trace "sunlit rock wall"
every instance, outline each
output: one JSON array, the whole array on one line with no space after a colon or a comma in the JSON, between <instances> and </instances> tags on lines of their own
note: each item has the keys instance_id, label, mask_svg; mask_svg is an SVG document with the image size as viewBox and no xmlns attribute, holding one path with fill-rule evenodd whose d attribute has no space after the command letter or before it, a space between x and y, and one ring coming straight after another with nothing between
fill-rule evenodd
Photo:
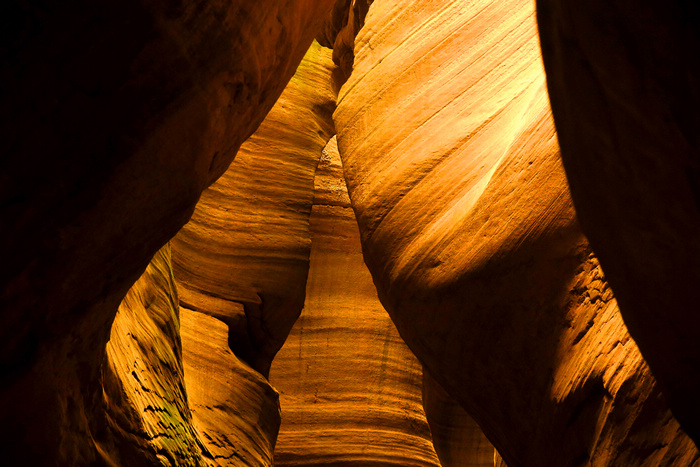
<instances>
[{"instance_id":1,"label":"sunlit rock wall","mask_svg":"<svg viewBox=\"0 0 700 467\"><path fill-rule=\"evenodd\" d=\"M186 387L195 430L199 434L202 447L202 457L208 466L268 467L272 465L273 452L280 421L278 395L265 378L236 357L228 345L228 326L212 316L181 308L181 330Z\"/></svg>"},{"instance_id":2,"label":"sunlit rock wall","mask_svg":"<svg viewBox=\"0 0 700 467\"><path fill-rule=\"evenodd\" d=\"M280 421L278 395L266 380L272 360L303 307L310 249L309 218L313 196L314 175L322 149L332 134L331 114L336 98L330 87L331 51L314 43L279 100L254 135L244 143L236 159L227 172L204 193L191 220L173 240L173 257L183 319L182 328L186 383L195 423L209 451L205 456L210 463L258 466L270 465Z\"/></svg>"},{"instance_id":3,"label":"sunlit rock wall","mask_svg":"<svg viewBox=\"0 0 700 467\"><path fill-rule=\"evenodd\" d=\"M280 392L282 424L275 454L275 466L333 465L374 466L439 466L421 404L421 366L400 338L393 324L377 299L374 285L363 261L356 220L350 206L334 137L325 149L315 179L316 188L311 219L311 262L304 310L271 367L271 381Z\"/></svg>"},{"instance_id":4,"label":"sunlit rock wall","mask_svg":"<svg viewBox=\"0 0 700 467\"><path fill-rule=\"evenodd\" d=\"M699 454L671 416L650 373L623 324L617 306L577 222L564 174L546 93L532 4L526 1L428 2L374 1L355 42L354 70L341 90L334 118L349 191L361 232L364 255L383 302L404 339L439 383L476 419L509 465L691 465Z\"/></svg>"},{"instance_id":5,"label":"sunlit rock wall","mask_svg":"<svg viewBox=\"0 0 700 467\"><path fill-rule=\"evenodd\" d=\"M313 178L322 149L333 133L331 117L336 97L331 88L331 51L314 43L284 93L255 134L245 142L231 167L218 181L203 193L191 220L173 240L173 260L182 307L215 317L230 326L229 344L238 357L266 376L275 353L281 346L303 307L310 248L309 219L313 197Z\"/></svg>"},{"instance_id":6,"label":"sunlit rock wall","mask_svg":"<svg viewBox=\"0 0 700 467\"><path fill-rule=\"evenodd\" d=\"M111 453L109 461L115 465L203 465L185 390L177 292L171 268L171 245L167 244L156 254L144 273L129 291L120 306L112 328L107 348L107 358L103 365L104 389L107 411L106 429L110 435L105 437L112 446L102 446L103 453Z\"/></svg>"}]
</instances>

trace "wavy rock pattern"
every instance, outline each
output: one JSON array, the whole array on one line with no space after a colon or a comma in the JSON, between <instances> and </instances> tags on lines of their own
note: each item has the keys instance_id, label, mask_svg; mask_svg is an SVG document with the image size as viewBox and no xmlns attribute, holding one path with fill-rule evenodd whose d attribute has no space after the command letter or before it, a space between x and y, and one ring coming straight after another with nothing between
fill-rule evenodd
<instances>
[{"instance_id":1,"label":"wavy rock pattern","mask_svg":"<svg viewBox=\"0 0 700 467\"><path fill-rule=\"evenodd\" d=\"M280 466L325 465L380 466L440 466L430 441L430 433L420 404L421 366L402 341L378 300L372 280L363 262L357 227L347 194L334 138L324 151L316 176L316 189L311 217L312 250L305 308L272 366L271 381L279 390L282 409L282 423L275 454L275 465Z\"/></svg>"},{"instance_id":2,"label":"wavy rock pattern","mask_svg":"<svg viewBox=\"0 0 700 467\"><path fill-rule=\"evenodd\" d=\"M243 144L235 161L221 179L203 193L192 219L173 240L173 260L182 306L220 319L230 327L229 344L236 354L263 375L267 375L274 355L281 346L303 307L310 245L309 218L313 196L313 179L321 151L333 132L331 117L336 98L330 86L331 51L314 43L280 99L253 136Z\"/></svg>"},{"instance_id":3,"label":"wavy rock pattern","mask_svg":"<svg viewBox=\"0 0 700 467\"><path fill-rule=\"evenodd\" d=\"M476 422L425 370L423 376L423 405L431 433L434 447L440 461L441 467L493 467L495 453L493 445L489 442Z\"/></svg>"},{"instance_id":4,"label":"wavy rock pattern","mask_svg":"<svg viewBox=\"0 0 700 467\"><path fill-rule=\"evenodd\" d=\"M699 454L664 405L651 374L627 332L599 266L579 228L567 188L545 90L532 6L528 1L473 1L394 2L375 0L355 42L354 72L341 90L335 120L350 196L360 226L364 255L383 302L404 339L440 384L476 419L509 465L691 465Z\"/></svg>"},{"instance_id":5,"label":"wavy rock pattern","mask_svg":"<svg viewBox=\"0 0 700 467\"><path fill-rule=\"evenodd\" d=\"M104 370L104 389L108 411L108 429L114 433L110 437L117 445L102 451L117 453L109 460L114 465L202 465L201 456L184 387L180 325L177 294L170 263L170 245L168 244L157 253L144 273L129 291L119 307L107 346L107 360Z\"/></svg>"},{"instance_id":6,"label":"wavy rock pattern","mask_svg":"<svg viewBox=\"0 0 700 467\"><path fill-rule=\"evenodd\" d=\"M195 428L200 435L203 448L203 456L208 465L216 466L265 467L271 466L275 442L280 422L280 413L278 395L265 378L237 358L228 347L228 327L218 319L183 308L181 312L181 324L186 385Z\"/></svg>"},{"instance_id":7,"label":"wavy rock pattern","mask_svg":"<svg viewBox=\"0 0 700 467\"><path fill-rule=\"evenodd\" d=\"M700 326L696 292L700 277L700 133L700 95L700 8L696 1L596 2L573 3L554 0L539 0L537 4L544 59L554 115L562 147L562 157L582 226L598 255L620 303L624 320L655 374L675 414L696 443L700 442L700 405L696 404L700 386L700 347L696 344Z\"/></svg>"},{"instance_id":8,"label":"wavy rock pattern","mask_svg":"<svg viewBox=\"0 0 700 467\"><path fill-rule=\"evenodd\" d=\"M120 302L156 252L186 223L202 190L225 171L243 140L251 134L277 99L332 7L333 0L301 0L158 2L91 2L83 0L35 4L12 0L1 5L0 28L3 32L0 66L3 93L0 102L0 153L0 220L1 228L0 317L0 437L5 440L4 461L12 465L86 465L106 455L95 447L103 417L100 371L111 326Z\"/></svg>"}]
</instances>

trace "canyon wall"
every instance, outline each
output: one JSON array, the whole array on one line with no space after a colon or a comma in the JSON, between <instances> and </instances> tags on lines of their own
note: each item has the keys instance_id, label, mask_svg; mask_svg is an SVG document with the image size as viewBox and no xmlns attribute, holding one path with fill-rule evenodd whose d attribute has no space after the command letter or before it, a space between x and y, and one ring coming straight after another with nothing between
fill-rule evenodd
<instances>
[{"instance_id":1,"label":"canyon wall","mask_svg":"<svg viewBox=\"0 0 700 467\"><path fill-rule=\"evenodd\" d=\"M552 106L571 192L584 232L588 235L619 301L625 322L658 380L678 420L695 441L700 443L700 406L695 402L700 388L700 347L697 342L700 320L695 292L700 282L700 89L700 6L694 1L592 2L574 3L555 0L538 0L537 5L542 48Z\"/></svg>"},{"instance_id":2,"label":"canyon wall","mask_svg":"<svg viewBox=\"0 0 700 467\"><path fill-rule=\"evenodd\" d=\"M462 3L448 0L423 3L374 1L356 38L353 72L341 89L334 118L351 200L360 226L364 254L383 303L406 342L442 387L472 415L509 465L690 465L699 458L696 448L667 410L650 372L624 326L617 305L577 221L561 162L547 97L532 3L524 1Z\"/></svg>"},{"instance_id":3,"label":"canyon wall","mask_svg":"<svg viewBox=\"0 0 700 467\"><path fill-rule=\"evenodd\" d=\"M273 362L270 381L280 392L282 423L275 453L275 466L335 465L362 466L439 466L421 403L421 365L402 341L389 317L379 303L371 277L363 261L357 226L347 193L334 137L324 151L315 178L315 196L310 219L311 239L311 261L304 309L282 349Z\"/></svg>"},{"instance_id":4,"label":"canyon wall","mask_svg":"<svg viewBox=\"0 0 700 467\"><path fill-rule=\"evenodd\" d=\"M547 84L541 60L533 4L527 1L266 0L262 2L106 3L72 0L53 6L10 1L1 6L0 113L4 130L0 139L0 213L3 269L0 273L0 437L4 464L13 465L351 465L700 466L700 455L667 406L696 441L700 438L695 395L700 384L693 293L700 271L697 126L700 11L691 1L570 5L554 0L537 1Z\"/></svg>"},{"instance_id":5,"label":"canyon wall","mask_svg":"<svg viewBox=\"0 0 700 467\"><path fill-rule=\"evenodd\" d=\"M0 72L2 81L0 153L0 206L2 257L0 277L0 370L3 376L0 388L0 436L5 441L4 460L12 465L85 464L105 457L93 440L103 417L100 368L113 319L122 300L154 255L187 221L202 190L225 170L242 142L253 132L284 88L332 6L333 1L271 0L253 3L240 0L185 3L68 1L53 5L11 1L3 3Z\"/></svg>"}]
</instances>

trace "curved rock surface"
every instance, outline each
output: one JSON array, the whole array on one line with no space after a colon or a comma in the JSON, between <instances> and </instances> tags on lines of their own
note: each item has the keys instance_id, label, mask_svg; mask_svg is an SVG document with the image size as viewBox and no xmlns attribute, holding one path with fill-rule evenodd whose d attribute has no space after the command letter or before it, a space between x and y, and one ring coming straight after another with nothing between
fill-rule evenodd
<instances>
[{"instance_id":1,"label":"curved rock surface","mask_svg":"<svg viewBox=\"0 0 700 467\"><path fill-rule=\"evenodd\" d=\"M0 435L5 442L4 461L14 465L85 465L103 457L92 440L101 412L100 370L111 325L120 302L155 253L187 221L202 190L226 169L240 145L254 130L277 99L333 5L332 1L291 0L188 2L93 2L74 0L53 4L32 4L10 0L1 6L0 79L2 83L0 153L0 215L2 247L0 281L0 370L4 376L0 388Z\"/></svg>"},{"instance_id":2,"label":"curved rock surface","mask_svg":"<svg viewBox=\"0 0 700 467\"><path fill-rule=\"evenodd\" d=\"M177 292L171 268L170 244L166 244L154 257L144 273L129 291L120 306L113 325L107 347L107 360L103 367L105 400L107 409L106 430L100 437L113 445L99 447L103 452L109 454L109 464L134 466L147 465L202 465L197 435L192 425L192 416L186 395L184 382Z\"/></svg>"},{"instance_id":3,"label":"curved rock surface","mask_svg":"<svg viewBox=\"0 0 700 467\"><path fill-rule=\"evenodd\" d=\"M316 189L311 217L311 261L304 311L272 364L271 381L280 392L282 423L275 453L275 466L333 465L368 466L439 466L421 404L421 366L400 338L393 324L379 302L369 273L363 261L357 226L347 194L334 138L324 151L316 176Z\"/></svg>"},{"instance_id":4,"label":"curved rock surface","mask_svg":"<svg viewBox=\"0 0 700 467\"><path fill-rule=\"evenodd\" d=\"M653 379L625 327L598 264L578 226L561 163L544 84L532 4L521 0L462 2L445 0L423 3L374 1L355 43L354 71L341 90L334 117L351 199L360 226L364 255L383 302L406 342L443 387L474 417L509 465L693 465L699 453L666 408Z\"/></svg>"},{"instance_id":5,"label":"curved rock surface","mask_svg":"<svg viewBox=\"0 0 700 467\"><path fill-rule=\"evenodd\" d=\"M272 459L275 442L280 423L280 414L278 394L262 376L237 358L229 348L228 327L221 321L208 315L182 308L181 313L181 322L185 379L194 426L201 439L202 456L209 466L267 467L273 465Z\"/></svg>"},{"instance_id":6,"label":"curved rock surface","mask_svg":"<svg viewBox=\"0 0 700 467\"><path fill-rule=\"evenodd\" d=\"M332 66L331 51L314 42L283 94L254 135L242 145L238 155L227 172L203 194L190 221L173 240L173 261L182 307L208 314L225 322L230 327L229 344L236 355L266 376L275 353L282 345L303 307L310 249L309 218L313 196L314 173L324 146L333 133L332 114L335 103L330 77Z\"/></svg>"},{"instance_id":7,"label":"curved rock surface","mask_svg":"<svg viewBox=\"0 0 700 467\"><path fill-rule=\"evenodd\" d=\"M425 369L423 375L423 406L430 429L434 447L440 461L441 467L493 467L495 452L493 445L489 442L476 422L431 376Z\"/></svg>"},{"instance_id":8,"label":"curved rock surface","mask_svg":"<svg viewBox=\"0 0 700 467\"><path fill-rule=\"evenodd\" d=\"M661 385L676 417L696 442L700 442L700 405L696 404L700 386L700 321L696 293L700 278L700 112L700 7L693 1L606 2L598 1L576 3L554 0L539 0L536 5L553 111L562 147L562 157L581 224L603 265L620 304L625 322Z\"/></svg>"}]
</instances>

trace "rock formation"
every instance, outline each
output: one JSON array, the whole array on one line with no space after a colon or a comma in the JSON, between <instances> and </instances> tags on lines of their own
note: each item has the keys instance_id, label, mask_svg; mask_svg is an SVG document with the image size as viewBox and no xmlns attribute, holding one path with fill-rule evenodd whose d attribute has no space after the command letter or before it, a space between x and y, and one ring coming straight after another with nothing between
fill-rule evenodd
<instances>
[{"instance_id":1,"label":"rock formation","mask_svg":"<svg viewBox=\"0 0 700 467\"><path fill-rule=\"evenodd\" d=\"M494 466L494 458L496 454L492 445L485 436L476 421L432 378L428 372L423 371L423 405L430 428L433 444L440 461L441 467L489 467Z\"/></svg>"},{"instance_id":2,"label":"rock formation","mask_svg":"<svg viewBox=\"0 0 700 467\"><path fill-rule=\"evenodd\" d=\"M327 146L316 173L316 187L311 218L311 260L304 311L273 363L270 381L281 392L282 422L275 454L275 466L335 465L361 466L439 466L421 404L421 365L402 341L389 317L379 303L371 277L363 261L357 225L350 204L334 137Z\"/></svg>"},{"instance_id":3,"label":"rock formation","mask_svg":"<svg viewBox=\"0 0 700 467\"><path fill-rule=\"evenodd\" d=\"M700 8L696 1L647 1L639 3L593 1L576 3L551 0L538 0L537 7L548 85L571 193L584 230L601 261L619 302L625 322L661 385L675 415L695 441L700 443L700 406L696 402L700 387L700 346L696 343L700 325L696 294L700 278L700 118L700 31Z\"/></svg>"},{"instance_id":4,"label":"rock formation","mask_svg":"<svg viewBox=\"0 0 700 467\"><path fill-rule=\"evenodd\" d=\"M270 465L279 423L278 395L266 380L273 357L282 345L303 307L311 241L309 227L315 169L325 144L332 134L331 115L335 100L330 78L331 66L330 51L314 43L278 101L254 135L243 144L236 159L226 173L203 194L191 220L173 240L173 259L183 319L183 342L187 387L196 424L209 443L211 461L222 462L229 457L235 465L257 466Z\"/></svg>"},{"instance_id":5,"label":"rock formation","mask_svg":"<svg viewBox=\"0 0 700 467\"><path fill-rule=\"evenodd\" d=\"M421 3L374 1L356 40L353 72L342 88L334 118L350 193L362 236L364 254L382 300L403 338L439 383L477 420L508 465L690 465L699 455L665 407L652 377L624 326L611 293L577 223L562 167L545 89L532 5L525 1L463 3L449 0Z\"/></svg>"},{"instance_id":6,"label":"rock formation","mask_svg":"<svg viewBox=\"0 0 700 467\"><path fill-rule=\"evenodd\" d=\"M0 463L11 465L244 465L335 465L700 466L700 453L668 409L666 398L688 434L700 440L700 413L693 403L700 381L692 296L700 271L698 196L698 98L700 9L689 1L625 3L538 1L538 20L561 152L549 105L533 9L530 1L288 0L171 3L66 1L56 5L10 0L0 7L0 121L0 216L3 270L0 274Z\"/></svg>"},{"instance_id":7,"label":"rock formation","mask_svg":"<svg viewBox=\"0 0 700 467\"><path fill-rule=\"evenodd\" d=\"M182 307L207 314L225 322L230 328L229 340L233 352L266 377L273 357L282 345L303 307L310 249L309 218L313 196L314 175L323 147L333 134L331 115L335 104L330 77L332 65L330 51L314 43L289 85L256 133L244 143L229 170L203 194L191 220L173 240L173 259Z\"/></svg>"},{"instance_id":8,"label":"rock formation","mask_svg":"<svg viewBox=\"0 0 700 467\"><path fill-rule=\"evenodd\" d=\"M168 3L150 2L92 2L72 0L53 5L10 1L3 4L0 18L3 40L0 48L1 106L0 219L3 269L0 275L0 370L3 376L0 388L0 421L4 461L12 465L87 464L105 456L93 441L103 412L100 373L111 325L120 302L157 250L187 221L202 190L226 169L241 143L253 132L284 88L334 2L330 1L286 0Z\"/></svg>"},{"instance_id":9,"label":"rock formation","mask_svg":"<svg viewBox=\"0 0 700 467\"><path fill-rule=\"evenodd\" d=\"M99 447L111 465L202 465L197 435L192 424L192 416L185 389L177 291L171 268L171 254L169 243L155 255L145 272L131 288L122 302L112 327L107 349L107 358L103 365L103 383L107 412L105 433L101 434L107 445Z\"/></svg>"}]
</instances>

